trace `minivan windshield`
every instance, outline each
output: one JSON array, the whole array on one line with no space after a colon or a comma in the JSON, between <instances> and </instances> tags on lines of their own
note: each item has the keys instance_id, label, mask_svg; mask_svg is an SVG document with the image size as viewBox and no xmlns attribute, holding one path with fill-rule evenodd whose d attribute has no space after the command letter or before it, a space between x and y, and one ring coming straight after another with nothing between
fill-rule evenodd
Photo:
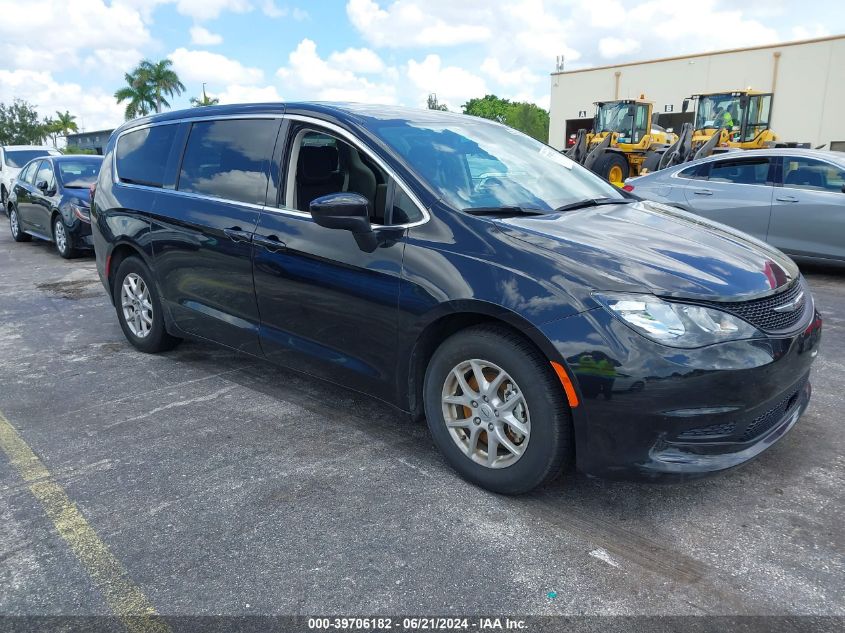
<instances>
[{"instance_id":1,"label":"minivan windshield","mask_svg":"<svg viewBox=\"0 0 845 633\"><path fill-rule=\"evenodd\" d=\"M622 202L627 201L617 188L570 160L554 149L524 134L506 126L468 116L448 119L440 117L414 121L398 119L373 121L373 131L411 166L415 172L453 207L466 210L495 207L515 207L545 211L550 211L569 204L590 199L617 198Z\"/></svg>"}]
</instances>

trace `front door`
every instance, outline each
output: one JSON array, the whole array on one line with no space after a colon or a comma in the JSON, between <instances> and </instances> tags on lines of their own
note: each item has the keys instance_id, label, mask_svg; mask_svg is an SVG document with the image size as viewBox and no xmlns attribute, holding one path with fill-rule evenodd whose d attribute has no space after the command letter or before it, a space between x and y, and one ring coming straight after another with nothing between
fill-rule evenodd
<instances>
[{"instance_id":1,"label":"front door","mask_svg":"<svg viewBox=\"0 0 845 633\"><path fill-rule=\"evenodd\" d=\"M793 255L845 260L845 169L828 162L804 157L784 156L781 171L781 186L776 186L768 241L773 245Z\"/></svg>"},{"instance_id":2,"label":"front door","mask_svg":"<svg viewBox=\"0 0 845 633\"><path fill-rule=\"evenodd\" d=\"M254 237L254 279L261 319L261 344L268 359L335 382L341 382L359 390L389 400L395 399L395 370L397 339L397 308L405 229L388 227L391 219L385 217L391 183L385 171L360 147L316 125L301 124L289 129L286 156L282 161L287 186L276 209L262 214ZM360 193L370 201L370 217L379 239L375 249L359 244L349 231L321 227L313 221L308 211L310 201L322 195L344 191Z\"/></svg>"},{"instance_id":3,"label":"front door","mask_svg":"<svg viewBox=\"0 0 845 633\"><path fill-rule=\"evenodd\" d=\"M38 213L34 203L33 195L34 185L34 178L42 161L35 160L24 167L19 173L15 181L13 189L16 200L16 206L21 230L43 233L38 220Z\"/></svg>"},{"instance_id":4,"label":"front door","mask_svg":"<svg viewBox=\"0 0 845 633\"><path fill-rule=\"evenodd\" d=\"M184 332L205 338L245 352L260 354L258 338L258 314L252 278L252 238L267 194L269 167L281 120L269 119L229 119L192 122L174 190L163 189L155 203L156 222L152 232L155 263L163 297L178 328Z\"/></svg>"},{"instance_id":5,"label":"front door","mask_svg":"<svg viewBox=\"0 0 845 633\"><path fill-rule=\"evenodd\" d=\"M34 180L35 185L31 190L33 218L38 223L39 231L48 236L53 237L51 224L52 218L52 197L55 193L56 185L54 170L49 160L42 160L36 172ZM40 184L44 188L38 188Z\"/></svg>"},{"instance_id":6,"label":"front door","mask_svg":"<svg viewBox=\"0 0 845 633\"><path fill-rule=\"evenodd\" d=\"M684 193L689 209L697 214L738 229L765 242L767 234L772 203L774 171L774 161L767 157L735 157L717 160L704 164L709 166L707 173L697 172L696 178L684 181Z\"/></svg>"}]
</instances>

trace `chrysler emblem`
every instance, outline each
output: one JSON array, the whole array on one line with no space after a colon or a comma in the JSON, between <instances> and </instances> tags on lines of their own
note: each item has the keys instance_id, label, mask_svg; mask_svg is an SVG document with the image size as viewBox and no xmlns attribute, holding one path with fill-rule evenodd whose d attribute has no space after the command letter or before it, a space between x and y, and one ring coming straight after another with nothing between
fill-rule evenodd
<instances>
[{"instance_id":1,"label":"chrysler emblem","mask_svg":"<svg viewBox=\"0 0 845 633\"><path fill-rule=\"evenodd\" d=\"M801 304L805 295L802 290L793 300L771 309L779 313L783 313L792 312L796 310Z\"/></svg>"}]
</instances>

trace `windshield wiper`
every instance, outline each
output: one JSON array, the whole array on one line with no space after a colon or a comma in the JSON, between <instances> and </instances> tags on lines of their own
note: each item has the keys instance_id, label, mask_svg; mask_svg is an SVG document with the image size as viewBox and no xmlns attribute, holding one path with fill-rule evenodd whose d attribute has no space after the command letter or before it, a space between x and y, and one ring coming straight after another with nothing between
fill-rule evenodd
<instances>
[{"instance_id":1,"label":"windshield wiper","mask_svg":"<svg viewBox=\"0 0 845 633\"><path fill-rule=\"evenodd\" d=\"M630 200L614 198L602 197L600 198L596 198L586 199L563 205L556 208L552 213L557 213L572 210L596 206L616 204L626 204Z\"/></svg>"},{"instance_id":2,"label":"windshield wiper","mask_svg":"<svg viewBox=\"0 0 845 633\"><path fill-rule=\"evenodd\" d=\"M498 207L484 207L466 208L462 211L472 215L498 215L502 216L523 215L544 215L546 212L540 209L516 206L502 206Z\"/></svg>"}]
</instances>

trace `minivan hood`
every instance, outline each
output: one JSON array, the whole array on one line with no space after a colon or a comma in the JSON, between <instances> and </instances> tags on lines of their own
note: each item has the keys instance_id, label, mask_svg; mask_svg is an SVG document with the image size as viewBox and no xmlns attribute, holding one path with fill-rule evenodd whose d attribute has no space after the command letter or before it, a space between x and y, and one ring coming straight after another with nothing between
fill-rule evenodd
<instances>
[{"instance_id":1,"label":"minivan hood","mask_svg":"<svg viewBox=\"0 0 845 633\"><path fill-rule=\"evenodd\" d=\"M495 220L498 227L510 236L552 252L566 260L566 267L594 290L650 292L660 296L715 301L740 301L771 294L798 277L799 271L794 262L781 252L749 236L725 226L668 206L645 201L586 208L557 214L513 217Z\"/></svg>"}]
</instances>

